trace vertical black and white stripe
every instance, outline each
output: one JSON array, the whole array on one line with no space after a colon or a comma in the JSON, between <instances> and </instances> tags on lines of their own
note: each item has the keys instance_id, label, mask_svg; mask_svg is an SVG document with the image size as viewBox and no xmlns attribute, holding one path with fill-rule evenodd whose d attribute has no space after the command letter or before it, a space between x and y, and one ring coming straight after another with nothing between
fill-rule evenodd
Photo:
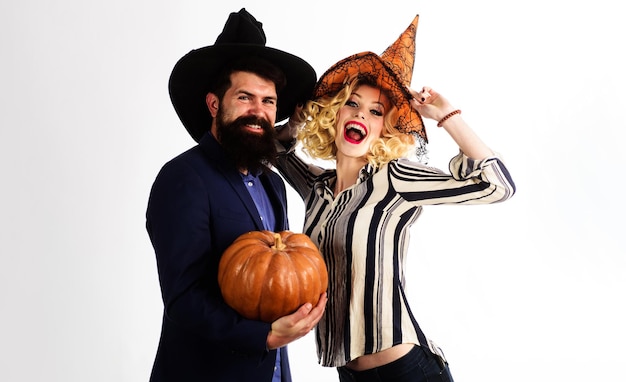
<instances>
[{"instance_id":1,"label":"vertical black and white stripe","mask_svg":"<svg viewBox=\"0 0 626 382\"><path fill-rule=\"evenodd\" d=\"M504 164L496 156L475 162L460 153L450 163L450 174L405 159L395 160L376 171L369 165L364 167L357 183L334 198L331 188L336 176L336 172L305 164L295 153L279 157L278 169L305 201L306 213L303 232L310 236L318 246L326 261L329 273L328 303L325 314L317 328L317 347L320 363L324 366L341 366L362 355L376 353L401 343L425 345L427 340L411 312L404 290L404 270L409 242L409 229L418 217L423 205L497 203L509 198L515 193L515 186Z\"/></svg>"}]
</instances>

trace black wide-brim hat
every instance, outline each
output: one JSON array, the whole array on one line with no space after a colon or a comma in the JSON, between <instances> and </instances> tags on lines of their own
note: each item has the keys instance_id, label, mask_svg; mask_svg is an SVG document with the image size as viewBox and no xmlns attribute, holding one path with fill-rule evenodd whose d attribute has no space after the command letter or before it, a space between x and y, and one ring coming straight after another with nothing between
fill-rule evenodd
<instances>
[{"instance_id":1,"label":"black wide-brim hat","mask_svg":"<svg viewBox=\"0 0 626 382\"><path fill-rule=\"evenodd\" d=\"M205 101L207 93L212 89L219 74L227 63L244 56L256 56L271 62L283 71L287 80L286 85L278 94L276 123L291 116L297 104L302 103L310 98L317 78L315 71L306 61L292 54L266 46L266 38L261 24L243 8L238 12L230 14L222 32L218 37L214 45L192 50L178 61L171 74L169 82L169 92L172 103L181 121L196 143L211 128L212 118Z\"/></svg>"}]
</instances>

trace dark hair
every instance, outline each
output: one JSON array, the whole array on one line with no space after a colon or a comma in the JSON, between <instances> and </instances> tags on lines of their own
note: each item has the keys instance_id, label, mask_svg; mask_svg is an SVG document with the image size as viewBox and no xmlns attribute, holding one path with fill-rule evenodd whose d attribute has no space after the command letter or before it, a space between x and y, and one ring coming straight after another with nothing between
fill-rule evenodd
<instances>
[{"instance_id":1,"label":"dark hair","mask_svg":"<svg viewBox=\"0 0 626 382\"><path fill-rule=\"evenodd\" d=\"M273 82L275 86L277 95L285 86L287 81L284 72L278 67L265 59L254 56L244 56L228 64L221 71L213 87L211 92L215 94L221 100L226 92L232 84L230 78L232 73L237 72L245 72L252 73Z\"/></svg>"}]
</instances>

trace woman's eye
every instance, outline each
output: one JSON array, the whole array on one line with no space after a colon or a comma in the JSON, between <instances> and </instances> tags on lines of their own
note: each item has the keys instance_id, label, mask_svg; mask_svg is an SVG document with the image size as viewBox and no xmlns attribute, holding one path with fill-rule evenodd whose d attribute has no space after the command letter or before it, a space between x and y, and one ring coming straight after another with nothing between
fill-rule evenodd
<instances>
[{"instance_id":1,"label":"woman's eye","mask_svg":"<svg viewBox=\"0 0 626 382\"><path fill-rule=\"evenodd\" d=\"M347 107L348 106L353 107L357 107L357 103L355 101L349 100L346 102Z\"/></svg>"},{"instance_id":2,"label":"woman's eye","mask_svg":"<svg viewBox=\"0 0 626 382\"><path fill-rule=\"evenodd\" d=\"M381 116L384 114L380 111L375 109L373 109L370 111L373 115L377 116Z\"/></svg>"}]
</instances>

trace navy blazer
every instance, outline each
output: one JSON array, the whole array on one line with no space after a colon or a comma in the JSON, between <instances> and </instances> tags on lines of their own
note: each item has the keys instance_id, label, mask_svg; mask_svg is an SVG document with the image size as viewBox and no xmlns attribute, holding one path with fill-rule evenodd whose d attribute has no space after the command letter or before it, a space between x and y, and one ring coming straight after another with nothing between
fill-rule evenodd
<instances>
[{"instance_id":1,"label":"navy blazer","mask_svg":"<svg viewBox=\"0 0 626 382\"><path fill-rule=\"evenodd\" d=\"M259 213L234 164L211 134L206 134L196 146L176 157L164 165L153 184L146 213L146 228L155 251L164 310L161 336L150 381L162 381L190 382L195 381L271 381L277 352L266 350L266 341L271 325L267 323L245 319L224 303L217 280L218 267L221 254L237 237L246 232L263 229ZM259 176L275 209L277 231L288 229L286 189L282 178L271 170ZM291 381L288 359L286 348L281 348L283 381Z\"/></svg>"}]
</instances>

